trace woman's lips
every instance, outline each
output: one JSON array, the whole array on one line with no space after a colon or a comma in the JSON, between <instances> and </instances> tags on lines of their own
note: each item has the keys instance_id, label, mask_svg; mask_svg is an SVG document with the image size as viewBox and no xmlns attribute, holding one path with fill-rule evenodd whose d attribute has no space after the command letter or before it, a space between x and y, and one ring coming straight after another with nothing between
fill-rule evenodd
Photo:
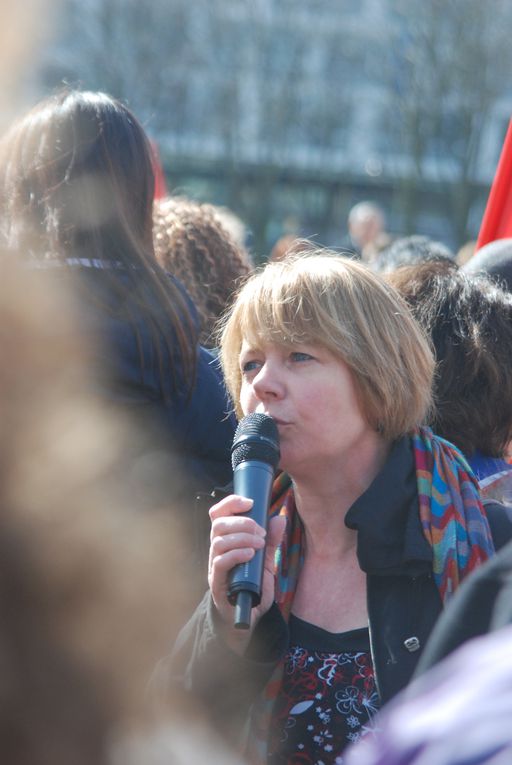
<instances>
[{"instance_id":1,"label":"woman's lips","mask_svg":"<svg viewBox=\"0 0 512 765\"><path fill-rule=\"evenodd\" d=\"M258 412L258 411L267 416L271 417L278 426L286 426L291 424L291 422L278 417L273 414L269 412L264 410L263 407L259 407L254 411Z\"/></svg>"},{"instance_id":2,"label":"woman's lips","mask_svg":"<svg viewBox=\"0 0 512 765\"><path fill-rule=\"evenodd\" d=\"M271 415L274 420L278 426L285 426L290 424L290 423L279 418L277 418Z\"/></svg>"}]
</instances>

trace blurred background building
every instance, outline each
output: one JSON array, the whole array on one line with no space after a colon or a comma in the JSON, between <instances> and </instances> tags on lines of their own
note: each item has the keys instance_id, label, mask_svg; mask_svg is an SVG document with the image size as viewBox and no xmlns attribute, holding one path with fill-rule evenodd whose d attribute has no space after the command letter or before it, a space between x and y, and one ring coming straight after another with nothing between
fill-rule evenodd
<instances>
[{"instance_id":1,"label":"blurred background building","mask_svg":"<svg viewBox=\"0 0 512 765\"><path fill-rule=\"evenodd\" d=\"M283 233L312 237L320 244L341 247L346 236L346 217L353 203L372 198L384 209L391 234L421 233L439 239L455 249L476 236L512 108L511 51L512 3L504 0L224 0L62 0L52 20L53 32L32 74L30 89L33 100L64 82L107 91L126 101L141 119L159 147L169 190L230 208L247 223L255 259L263 258Z\"/></svg>"}]
</instances>

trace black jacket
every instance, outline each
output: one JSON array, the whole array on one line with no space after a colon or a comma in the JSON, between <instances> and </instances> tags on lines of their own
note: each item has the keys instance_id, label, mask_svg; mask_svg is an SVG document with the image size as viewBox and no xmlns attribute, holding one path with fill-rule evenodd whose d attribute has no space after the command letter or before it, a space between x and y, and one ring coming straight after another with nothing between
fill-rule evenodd
<instances>
[{"instance_id":1,"label":"black jacket","mask_svg":"<svg viewBox=\"0 0 512 765\"><path fill-rule=\"evenodd\" d=\"M417 669L418 675L437 663L465 642L473 638L503 627L512 623L512 541L511 541L464 582L440 618L433 631Z\"/></svg>"},{"instance_id":2,"label":"black jacket","mask_svg":"<svg viewBox=\"0 0 512 765\"><path fill-rule=\"evenodd\" d=\"M405 438L396 443L384 468L369 488L347 512L345 524L358 531L358 557L361 568L367 575L367 599L372 659L381 703L387 702L410 680L427 639L442 609L440 596L432 576L432 551L422 532L419 516L414 459L409 438ZM180 633L171 657L159 669L160 681L176 683L197 695L204 703L218 729L232 738L242 730L251 705L268 681L277 662L284 654L288 645L288 629L275 602L256 627L245 657L237 656L226 647L219 634L215 609L207 593L192 618ZM502 506L492 502L487 508L496 546L500 547L512 537L512 521Z\"/></svg>"}]
</instances>

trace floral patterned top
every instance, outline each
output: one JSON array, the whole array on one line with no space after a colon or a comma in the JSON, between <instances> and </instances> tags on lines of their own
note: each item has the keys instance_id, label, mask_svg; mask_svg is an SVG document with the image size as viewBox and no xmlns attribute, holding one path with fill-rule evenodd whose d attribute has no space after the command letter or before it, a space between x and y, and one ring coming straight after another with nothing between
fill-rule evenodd
<instances>
[{"instance_id":1,"label":"floral patterned top","mask_svg":"<svg viewBox=\"0 0 512 765\"><path fill-rule=\"evenodd\" d=\"M364 628L338 634L333 634L291 615L290 620L290 646L286 654L283 683L278 697L275 702L270 732L270 741L268 763L275 765L343 765L343 751L347 745L358 740L373 729L372 719L379 706L370 652L368 629Z\"/></svg>"}]
</instances>

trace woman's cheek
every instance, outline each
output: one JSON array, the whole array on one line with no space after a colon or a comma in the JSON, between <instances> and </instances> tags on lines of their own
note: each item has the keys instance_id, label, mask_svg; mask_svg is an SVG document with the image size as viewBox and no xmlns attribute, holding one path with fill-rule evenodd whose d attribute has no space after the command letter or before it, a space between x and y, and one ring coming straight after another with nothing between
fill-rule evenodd
<instances>
[{"instance_id":1,"label":"woman's cheek","mask_svg":"<svg viewBox=\"0 0 512 765\"><path fill-rule=\"evenodd\" d=\"M240 407L244 415L244 416L254 411L255 405L254 400L254 396L251 390L247 384L242 383L242 385L239 398L240 402Z\"/></svg>"}]
</instances>

